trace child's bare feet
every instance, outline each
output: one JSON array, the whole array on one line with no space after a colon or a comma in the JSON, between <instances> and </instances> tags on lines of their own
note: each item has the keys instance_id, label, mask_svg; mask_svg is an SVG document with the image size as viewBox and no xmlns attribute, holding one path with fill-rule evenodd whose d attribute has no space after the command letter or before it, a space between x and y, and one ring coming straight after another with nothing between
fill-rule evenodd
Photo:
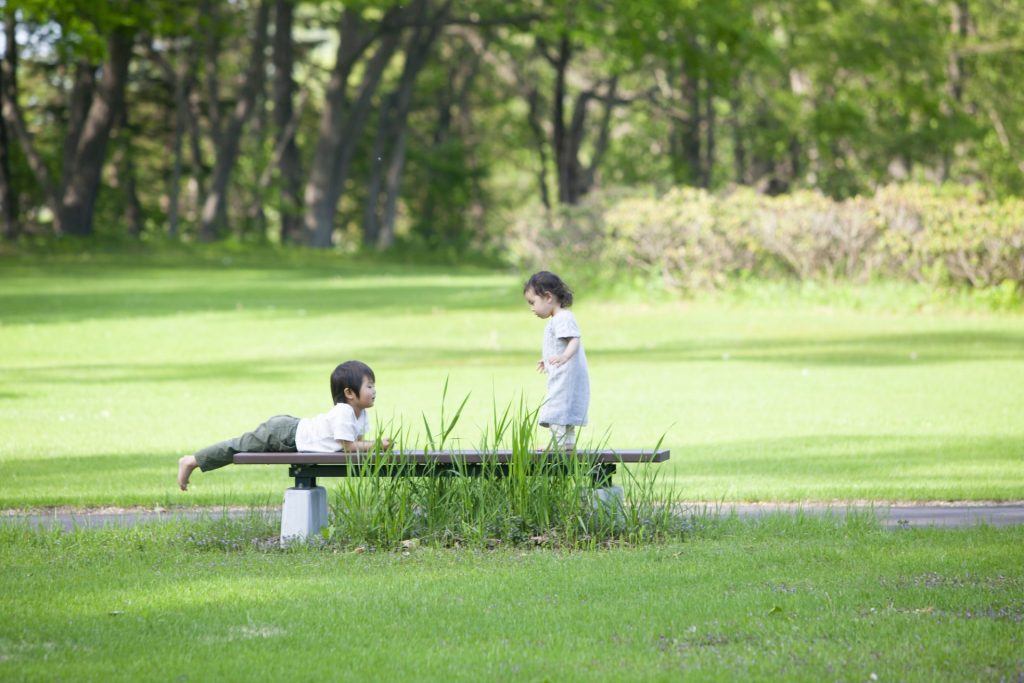
<instances>
[{"instance_id":1,"label":"child's bare feet","mask_svg":"<svg viewBox=\"0 0 1024 683\"><path fill-rule=\"evenodd\" d=\"M184 491L187 490L190 476L193 470L197 468L198 464L194 455L187 455L179 458L178 482L180 489Z\"/></svg>"}]
</instances>

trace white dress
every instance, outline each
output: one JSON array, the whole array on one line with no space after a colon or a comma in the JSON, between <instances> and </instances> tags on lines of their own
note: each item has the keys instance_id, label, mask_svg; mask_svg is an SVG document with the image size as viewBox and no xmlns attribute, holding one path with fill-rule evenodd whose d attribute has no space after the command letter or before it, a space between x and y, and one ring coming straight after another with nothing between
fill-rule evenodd
<instances>
[{"instance_id":1,"label":"white dress","mask_svg":"<svg viewBox=\"0 0 1024 683\"><path fill-rule=\"evenodd\" d=\"M539 412L539 424L546 427L552 425L571 425L582 426L587 424L589 400L589 377L586 357L578 324L573 314L569 310L563 309L549 319L544 331L543 350L544 365L548 376L546 399ZM549 357L563 353L571 338L581 338L578 350L568 362L558 367L551 366L548 362Z\"/></svg>"}]
</instances>

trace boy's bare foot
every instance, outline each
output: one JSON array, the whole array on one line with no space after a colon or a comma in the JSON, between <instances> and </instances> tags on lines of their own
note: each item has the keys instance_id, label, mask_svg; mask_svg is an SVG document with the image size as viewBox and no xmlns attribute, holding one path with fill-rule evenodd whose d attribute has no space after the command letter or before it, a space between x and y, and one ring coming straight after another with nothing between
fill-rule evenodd
<instances>
[{"instance_id":1,"label":"boy's bare foot","mask_svg":"<svg viewBox=\"0 0 1024 683\"><path fill-rule=\"evenodd\" d=\"M179 458L178 482L180 489L184 491L187 490L190 476L193 470L197 468L198 464L194 455L187 455Z\"/></svg>"}]
</instances>

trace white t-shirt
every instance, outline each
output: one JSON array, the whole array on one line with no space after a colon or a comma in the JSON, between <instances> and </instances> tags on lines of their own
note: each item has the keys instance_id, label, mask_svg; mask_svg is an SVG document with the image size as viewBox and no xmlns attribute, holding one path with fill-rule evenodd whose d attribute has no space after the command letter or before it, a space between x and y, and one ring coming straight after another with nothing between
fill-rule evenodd
<instances>
[{"instance_id":1,"label":"white t-shirt","mask_svg":"<svg viewBox=\"0 0 1024 683\"><path fill-rule=\"evenodd\" d=\"M330 411L311 418L300 418L296 433L296 451L301 452L336 452L342 450L341 441L360 441L368 430L368 411L364 409L357 419L353 408L348 403L337 403Z\"/></svg>"}]
</instances>

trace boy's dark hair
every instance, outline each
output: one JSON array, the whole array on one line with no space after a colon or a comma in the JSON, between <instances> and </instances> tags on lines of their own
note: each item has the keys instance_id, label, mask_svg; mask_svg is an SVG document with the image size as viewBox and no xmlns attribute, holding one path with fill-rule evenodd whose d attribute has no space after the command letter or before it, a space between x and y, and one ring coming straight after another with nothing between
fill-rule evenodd
<instances>
[{"instance_id":1,"label":"boy's dark hair","mask_svg":"<svg viewBox=\"0 0 1024 683\"><path fill-rule=\"evenodd\" d=\"M364 379L368 377L374 383L376 378L371 368L363 362L351 360L338 365L332 373L330 380L332 398L334 404L346 402L344 390L349 388L358 396Z\"/></svg>"},{"instance_id":2,"label":"boy's dark hair","mask_svg":"<svg viewBox=\"0 0 1024 683\"><path fill-rule=\"evenodd\" d=\"M552 294L559 302L561 306L567 308L571 306L573 302L573 295L572 291L560 277L548 271L540 271L533 274L525 284L523 289L524 295L527 290L532 289L538 295Z\"/></svg>"}]
</instances>

